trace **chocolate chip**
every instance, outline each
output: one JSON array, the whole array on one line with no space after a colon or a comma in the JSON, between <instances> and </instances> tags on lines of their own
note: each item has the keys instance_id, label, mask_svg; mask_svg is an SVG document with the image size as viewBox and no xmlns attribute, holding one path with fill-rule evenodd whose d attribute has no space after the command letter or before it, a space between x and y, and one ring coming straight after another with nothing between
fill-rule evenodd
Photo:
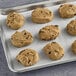
<instances>
[{"instance_id":1,"label":"chocolate chip","mask_svg":"<svg viewBox=\"0 0 76 76\"><path fill-rule=\"evenodd\" d=\"M25 38L28 39L30 37L28 36Z\"/></svg>"},{"instance_id":2,"label":"chocolate chip","mask_svg":"<svg viewBox=\"0 0 76 76\"><path fill-rule=\"evenodd\" d=\"M62 7L64 5L59 6Z\"/></svg>"},{"instance_id":3,"label":"chocolate chip","mask_svg":"<svg viewBox=\"0 0 76 76\"><path fill-rule=\"evenodd\" d=\"M74 14L75 16L76 14L76 13Z\"/></svg>"},{"instance_id":4,"label":"chocolate chip","mask_svg":"<svg viewBox=\"0 0 76 76\"><path fill-rule=\"evenodd\" d=\"M43 33L46 32L42 30L40 31L39 32L39 33Z\"/></svg>"},{"instance_id":5,"label":"chocolate chip","mask_svg":"<svg viewBox=\"0 0 76 76\"><path fill-rule=\"evenodd\" d=\"M55 43L57 42L53 42L51 43Z\"/></svg>"},{"instance_id":6,"label":"chocolate chip","mask_svg":"<svg viewBox=\"0 0 76 76\"><path fill-rule=\"evenodd\" d=\"M20 43L23 44L23 42Z\"/></svg>"},{"instance_id":7,"label":"chocolate chip","mask_svg":"<svg viewBox=\"0 0 76 76\"><path fill-rule=\"evenodd\" d=\"M23 34L26 35L26 32Z\"/></svg>"},{"instance_id":8,"label":"chocolate chip","mask_svg":"<svg viewBox=\"0 0 76 76\"><path fill-rule=\"evenodd\" d=\"M53 34L52 37L54 36Z\"/></svg>"},{"instance_id":9,"label":"chocolate chip","mask_svg":"<svg viewBox=\"0 0 76 76\"><path fill-rule=\"evenodd\" d=\"M43 13L43 11L40 12Z\"/></svg>"},{"instance_id":10,"label":"chocolate chip","mask_svg":"<svg viewBox=\"0 0 76 76\"><path fill-rule=\"evenodd\" d=\"M50 15L52 12L49 11Z\"/></svg>"},{"instance_id":11,"label":"chocolate chip","mask_svg":"<svg viewBox=\"0 0 76 76\"><path fill-rule=\"evenodd\" d=\"M19 54L19 55L23 52L26 50L22 50Z\"/></svg>"},{"instance_id":12,"label":"chocolate chip","mask_svg":"<svg viewBox=\"0 0 76 76\"><path fill-rule=\"evenodd\" d=\"M58 27L58 25L55 25L55 27Z\"/></svg>"},{"instance_id":13,"label":"chocolate chip","mask_svg":"<svg viewBox=\"0 0 76 76\"><path fill-rule=\"evenodd\" d=\"M21 62L19 60L16 61Z\"/></svg>"},{"instance_id":14,"label":"chocolate chip","mask_svg":"<svg viewBox=\"0 0 76 76\"><path fill-rule=\"evenodd\" d=\"M72 7L74 5L69 5L69 7Z\"/></svg>"},{"instance_id":15,"label":"chocolate chip","mask_svg":"<svg viewBox=\"0 0 76 76\"><path fill-rule=\"evenodd\" d=\"M13 40L13 38L10 39Z\"/></svg>"},{"instance_id":16,"label":"chocolate chip","mask_svg":"<svg viewBox=\"0 0 76 76\"><path fill-rule=\"evenodd\" d=\"M54 52L58 53L57 49L56 51L55 49Z\"/></svg>"},{"instance_id":17,"label":"chocolate chip","mask_svg":"<svg viewBox=\"0 0 76 76\"><path fill-rule=\"evenodd\" d=\"M31 61L30 59L28 62L28 65Z\"/></svg>"},{"instance_id":18,"label":"chocolate chip","mask_svg":"<svg viewBox=\"0 0 76 76\"><path fill-rule=\"evenodd\" d=\"M51 52L47 53L50 54L51 54Z\"/></svg>"}]
</instances>

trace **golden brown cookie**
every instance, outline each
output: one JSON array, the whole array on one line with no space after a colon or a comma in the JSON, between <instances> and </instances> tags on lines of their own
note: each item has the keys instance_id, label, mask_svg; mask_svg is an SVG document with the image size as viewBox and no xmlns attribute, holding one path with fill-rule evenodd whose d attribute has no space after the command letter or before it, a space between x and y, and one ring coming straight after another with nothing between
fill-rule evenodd
<instances>
[{"instance_id":1,"label":"golden brown cookie","mask_svg":"<svg viewBox=\"0 0 76 76\"><path fill-rule=\"evenodd\" d=\"M72 51L75 55L76 53L76 39L72 44Z\"/></svg>"},{"instance_id":2,"label":"golden brown cookie","mask_svg":"<svg viewBox=\"0 0 76 76\"><path fill-rule=\"evenodd\" d=\"M39 35L40 39L43 40L52 40L56 38L59 34L60 33L60 29L59 29L58 25L49 25L51 26L46 26L41 29L40 28Z\"/></svg>"},{"instance_id":3,"label":"golden brown cookie","mask_svg":"<svg viewBox=\"0 0 76 76\"><path fill-rule=\"evenodd\" d=\"M63 18L70 18L75 16L76 14L76 6L72 4L64 4L60 6L59 9L59 15Z\"/></svg>"},{"instance_id":4,"label":"golden brown cookie","mask_svg":"<svg viewBox=\"0 0 76 76\"><path fill-rule=\"evenodd\" d=\"M24 20L25 20L23 16L23 15L20 14L15 12L12 12L8 14L6 21L7 26L12 29L16 30L23 26L24 24Z\"/></svg>"},{"instance_id":5,"label":"golden brown cookie","mask_svg":"<svg viewBox=\"0 0 76 76\"><path fill-rule=\"evenodd\" d=\"M31 33L25 30L24 30L21 32L16 31L11 37L11 42L14 46L19 47L25 46L31 44L33 41L33 37Z\"/></svg>"},{"instance_id":6,"label":"golden brown cookie","mask_svg":"<svg viewBox=\"0 0 76 76\"><path fill-rule=\"evenodd\" d=\"M42 8L36 8L32 13L32 21L35 23L46 23L52 21L53 17L53 12L48 9Z\"/></svg>"},{"instance_id":7,"label":"golden brown cookie","mask_svg":"<svg viewBox=\"0 0 76 76\"><path fill-rule=\"evenodd\" d=\"M30 66L36 64L39 60L39 55L35 50L31 49L25 49L23 50L18 54L16 58L22 65L26 66Z\"/></svg>"},{"instance_id":8,"label":"golden brown cookie","mask_svg":"<svg viewBox=\"0 0 76 76\"><path fill-rule=\"evenodd\" d=\"M69 24L68 23L66 29L69 34L75 36L76 36L76 20L72 20Z\"/></svg>"},{"instance_id":9,"label":"golden brown cookie","mask_svg":"<svg viewBox=\"0 0 76 76\"><path fill-rule=\"evenodd\" d=\"M53 60L57 60L61 59L64 55L64 50L61 45L56 42L51 42L53 43L48 43L43 49L43 50L48 57Z\"/></svg>"}]
</instances>

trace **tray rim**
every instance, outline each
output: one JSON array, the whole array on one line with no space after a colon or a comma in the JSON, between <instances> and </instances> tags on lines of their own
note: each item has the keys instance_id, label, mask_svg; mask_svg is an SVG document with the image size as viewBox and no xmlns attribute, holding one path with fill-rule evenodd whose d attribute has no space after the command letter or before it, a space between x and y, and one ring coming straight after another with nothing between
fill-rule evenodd
<instances>
[{"instance_id":1,"label":"tray rim","mask_svg":"<svg viewBox=\"0 0 76 76\"><path fill-rule=\"evenodd\" d=\"M0 9L0 14L3 14L1 13L7 11L12 10L16 10L20 9L18 10L26 8L25 9L25 11L27 11L29 7L40 5L41 5L51 2L49 0L47 1L39 2L31 4L18 6L13 7L9 8L11 7L7 8ZM59 0L59 1L60 1L61 0Z\"/></svg>"},{"instance_id":2,"label":"tray rim","mask_svg":"<svg viewBox=\"0 0 76 76\"><path fill-rule=\"evenodd\" d=\"M26 5L22 5L13 7L5 8L0 9L0 14L6 15L10 12L13 11L19 12L23 12L31 10L35 9L33 8L42 7L53 6L65 3L69 2L73 2L76 1L76 0L71 0L73 1L69 0L59 0L55 1L47 0L49 1L44 1L31 4ZM31 7L32 7L32 8L31 9ZM5 13L6 13L7 14L5 14Z\"/></svg>"},{"instance_id":3,"label":"tray rim","mask_svg":"<svg viewBox=\"0 0 76 76\"><path fill-rule=\"evenodd\" d=\"M3 48L5 56L7 63L8 67L12 72L16 72L13 68L12 70L12 66L11 68L8 62L10 61L9 60L9 59L7 55L6 50L8 48L6 48L4 36L2 26L2 22L0 20L0 36Z\"/></svg>"},{"instance_id":4,"label":"tray rim","mask_svg":"<svg viewBox=\"0 0 76 76\"><path fill-rule=\"evenodd\" d=\"M8 64L9 60L8 57L6 53L6 48L4 36L2 26L0 26L0 35L2 36L0 36L2 44L6 58L7 64L9 68L12 72L18 72L16 73L25 72L38 69L47 67L56 65L66 63L74 61L76 61L76 59L73 58L73 59L60 62L61 63L57 63L50 65L50 64L39 66L32 68L29 70L30 69L26 70L27 69L19 70L15 70ZM2 25L2 22L0 20L0 25ZM76 2L76 1L75 0L75 2ZM0 13L0 15L1 15L1 14Z\"/></svg>"}]
</instances>

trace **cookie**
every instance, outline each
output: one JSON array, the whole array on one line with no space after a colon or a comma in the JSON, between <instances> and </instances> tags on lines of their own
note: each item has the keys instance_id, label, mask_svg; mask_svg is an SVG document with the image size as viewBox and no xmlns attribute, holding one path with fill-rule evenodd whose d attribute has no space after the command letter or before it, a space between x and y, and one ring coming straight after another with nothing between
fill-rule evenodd
<instances>
[{"instance_id":1,"label":"cookie","mask_svg":"<svg viewBox=\"0 0 76 76\"><path fill-rule=\"evenodd\" d=\"M72 44L72 51L75 55L76 53L76 39Z\"/></svg>"},{"instance_id":2,"label":"cookie","mask_svg":"<svg viewBox=\"0 0 76 76\"><path fill-rule=\"evenodd\" d=\"M27 66L31 66L35 64L39 61L39 55L35 50L31 49L25 49L21 51L16 57L17 61L21 63L22 65Z\"/></svg>"},{"instance_id":3,"label":"cookie","mask_svg":"<svg viewBox=\"0 0 76 76\"><path fill-rule=\"evenodd\" d=\"M59 34L60 33L60 29L59 29L58 25L49 25L51 26L46 26L41 29L40 28L39 34L39 38L42 40L52 40L56 38Z\"/></svg>"},{"instance_id":4,"label":"cookie","mask_svg":"<svg viewBox=\"0 0 76 76\"><path fill-rule=\"evenodd\" d=\"M61 45L56 42L51 42L53 43L48 43L43 49L43 50L48 57L52 60L57 60L61 59L64 55L64 50Z\"/></svg>"},{"instance_id":5,"label":"cookie","mask_svg":"<svg viewBox=\"0 0 76 76\"><path fill-rule=\"evenodd\" d=\"M31 44L33 41L33 37L31 33L25 30L24 30L21 32L16 31L11 37L11 42L14 46L19 47L25 46Z\"/></svg>"},{"instance_id":6,"label":"cookie","mask_svg":"<svg viewBox=\"0 0 76 76\"><path fill-rule=\"evenodd\" d=\"M10 28L14 30L16 30L23 26L24 24L25 19L24 19L23 15L20 14L15 12L12 12L8 14L6 21L6 25Z\"/></svg>"},{"instance_id":7,"label":"cookie","mask_svg":"<svg viewBox=\"0 0 76 76\"><path fill-rule=\"evenodd\" d=\"M72 20L69 24L68 23L66 29L69 34L75 36L76 36L76 20Z\"/></svg>"},{"instance_id":8,"label":"cookie","mask_svg":"<svg viewBox=\"0 0 76 76\"><path fill-rule=\"evenodd\" d=\"M59 9L59 15L63 18L70 18L75 16L76 14L76 6L72 4L64 4L60 6Z\"/></svg>"},{"instance_id":9,"label":"cookie","mask_svg":"<svg viewBox=\"0 0 76 76\"><path fill-rule=\"evenodd\" d=\"M52 21L53 17L53 12L48 9L42 8L36 8L32 13L32 21L35 23L40 23L38 24L42 23L46 23Z\"/></svg>"}]
</instances>

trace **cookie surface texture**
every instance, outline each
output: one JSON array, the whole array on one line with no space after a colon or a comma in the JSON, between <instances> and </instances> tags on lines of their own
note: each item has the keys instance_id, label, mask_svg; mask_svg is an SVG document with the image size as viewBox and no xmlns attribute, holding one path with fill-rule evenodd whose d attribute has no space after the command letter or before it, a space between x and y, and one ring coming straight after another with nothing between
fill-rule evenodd
<instances>
[{"instance_id":1,"label":"cookie surface texture","mask_svg":"<svg viewBox=\"0 0 76 76\"><path fill-rule=\"evenodd\" d=\"M27 48L29 49L25 49L20 52L16 57L16 58L18 61L19 62L23 65L26 66L31 66L35 64L39 61L39 56L38 52L34 51L36 50L31 49Z\"/></svg>"},{"instance_id":2,"label":"cookie surface texture","mask_svg":"<svg viewBox=\"0 0 76 76\"><path fill-rule=\"evenodd\" d=\"M31 33L25 30L24 30L21 32L16 31L11 37L11 42L14 46L19 47L25 46L31 44L33 41L33 37Z\"/></svg>"},{"instance_id":3,"label":"cookie surface texture","mask_svg":"<svg viewBox=\"0 0 76 76\"><path fill-rule=\"evenodd\" d=\"M68 23L66 29L69 34L75 36L76 36L76 20L71 20L73 21L70 21L69 25Z\"/></svg>"},{"instance_id":4,"label":"cookie surface texture","mask_svg":"<svg viewBox=\"0 0 76 76\"><path fill-rule=\"evenodd\" d=\"M57 25L48 25L50 26L46 26L41 29L40 28L39 34L39 38L42 40L52 40L57 38L60 32L59 26Z\"/></svg>"},{"instance_id":5,"label":"cookie surface texture","mask_svg":"<svg viewBox=\"0 0 76 76\"><path fill-rule=\"evenodd\" d=\"M75 55L76 53L76 39L72 44L72 51Z\"/></svg>"},{"instance_id":6,"label":"cookie surface texture","mask_svg":"<svg viewBox=\"0 0 76 76\"><path fill-rule=\"evenodd\" d=\"M53 43L48 43L43 49L43 50L48 57L52 60L57 60L61 59L64 55L64 50L61 45L56 42L51 42Z\"/></svg>"},{"instance_id":7,"label":"cookie surface texture","mask_svg":"<svg viewBox=\"0 0 76 76\"><path fill-rule=\"evenodd\" d=\"M12 12L8 14L6 21L6 25L10 28L14 30L16 30L23 26L24 24L24 20L25 22L24 16L20 14L15 12Z\"/></svg>"},{"instance_id":8,"label":"cookie surface texture","mask_svg":"<svg viewBox=\"0 0 76 76\"><path fill-rule=\"evenodd\" d=\"M52 21L53 17L53 12L48 9L42 8L36 8L32 13L32 21L35 23L40 23L38 24L42 23L40 24L45 23Z\"/></svg>"},{"instance_id":9,"label":"cookie surface texture","mask_svg":"<svg viewBox=\"0 0 76 76\"><path fill-rule=\"evenodd\" d=\"M63 18L70 18L75 16L76 14L76 6L71 4L64 4L60 6L58 12L59 10L59 15Z\"/></svg>"}]
</instances>

